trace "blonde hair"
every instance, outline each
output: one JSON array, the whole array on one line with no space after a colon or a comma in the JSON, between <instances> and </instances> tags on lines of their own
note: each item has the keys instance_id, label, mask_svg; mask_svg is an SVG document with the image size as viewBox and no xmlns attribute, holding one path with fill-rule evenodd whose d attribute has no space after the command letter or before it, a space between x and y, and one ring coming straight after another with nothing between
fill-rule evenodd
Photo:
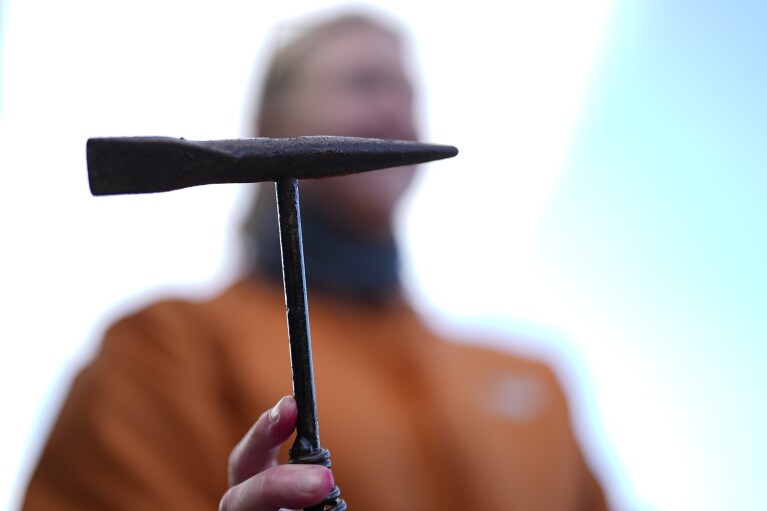
<instances>
[{"instance_id":1,"label":"blonde hair","mask_svg":"<svg viewBox=\"0 0 767 511\"><path fill-rule=\"evenodd\" d=\"M284 112L284 103L289 100L290 90L295 81L296 74L313 50L335 35L346 30L363 27L378 31L387 35L399 43L402 39L400 33L378 19L368 15L359 13L348 13L310 25L300 30L289 42L278 45L272 56L265 73L255 115L251 129L254 134L265 137L294 136L299 134L286 134L279 124ZM259 234L272 228L271 224L276 223L274 191L272 187L260 185L256 192L242 224L242 232L245 251L249 253L246 260L252 263L257 255Z\"/></svg>"},{"instance_id":2,"label":"blonde hair","mask_svg":"<svg viewBox=\"0 0 767 511\"><path fill-rule=\"evenodd\" d=\"M284 136L278 127L291 88L295 82L295 76L305 60L314 49L333 36L348 29L363 27L381 32L399 42L402 36L387 24L369 15L358 13L349 13L311 25L298 31L298 35L288 42L279 46L273 53L262 83L262 87L252 128L254 133L266 137Z\"/></svg>"}]
</instances>

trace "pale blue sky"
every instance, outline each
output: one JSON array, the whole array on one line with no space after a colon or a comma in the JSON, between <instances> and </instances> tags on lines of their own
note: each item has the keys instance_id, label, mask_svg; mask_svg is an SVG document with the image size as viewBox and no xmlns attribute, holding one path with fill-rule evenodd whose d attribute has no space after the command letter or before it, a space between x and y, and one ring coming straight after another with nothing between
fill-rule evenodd
<instances>
[{"instance_id":1,"label":"pale blue sky","mask_svg":"<svg viewBox=\"0 0 767 511\"><path fill-rule=\"evenodd\" d=\"M600 410L617 450L635 461L632 483L637 492L664 509L762 509L767 503L767 492L761 479L767 471L767 410L767 205L767 5L763 2L675 2L619 2L572 148L543 225L541 252L548 274L558 282L583 324L598 323L600 332L638 369L635 394L610 391L614 375L597 353L587 353ZM679 495L661 488L657 479L679 480ZM618 387L628 388L629 375Z\"/></svg>"}]
</instances>

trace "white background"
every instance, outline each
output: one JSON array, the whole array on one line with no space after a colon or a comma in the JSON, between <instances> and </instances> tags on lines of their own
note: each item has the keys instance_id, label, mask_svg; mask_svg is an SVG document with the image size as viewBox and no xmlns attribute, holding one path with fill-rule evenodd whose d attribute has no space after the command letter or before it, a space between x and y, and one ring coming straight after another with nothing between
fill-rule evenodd
<instances>
[{"instance_id":1,"label":"white background","mask_svg":"<svg viewBox=\"0 0 767 511\"><path fill-rule=\"evenodd\" d=\"M500 345L529 352L555 363L572 397L577 430L614 503L621 509L707 510L767 508L767 493L761 477L767 470L765 391L767 275L766 149L765 8L758 2L729 2L726 8L689 1L649 2L590 0L456 4L385 1L387 11L411 31L427 141L457 145L460 156L428 167L400 217L406 249L408 286L419 308L448 333L491 332ZM246 187L216 186L145 197L92 198L86 181L85 140L95 136L165 135L207 140L244 136L254 80L272 41L328 2L5 1L0 12L2 55L0 111L0 371L0 508L16 509L29 473L74 372L93 352L106 325L129 310L165 295L206 296L236 277L240 263L235 230L248 196Z\"/></svg>"}]
</instances>

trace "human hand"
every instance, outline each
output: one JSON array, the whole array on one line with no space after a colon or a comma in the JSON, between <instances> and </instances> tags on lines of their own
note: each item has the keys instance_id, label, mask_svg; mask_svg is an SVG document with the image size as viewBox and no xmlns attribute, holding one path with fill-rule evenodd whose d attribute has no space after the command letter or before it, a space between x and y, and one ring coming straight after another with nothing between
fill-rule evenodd
<instances>
[{"instance_id":1,"label":"human hand","mask_svg":"<svg viewBox=\"0 0 767 511\"><path fill-rule=\"evenodd\" d=\"M275 511L282 508L304 508L313 506L322 501L331 490L334 484L332 473L328 468L318 465L278 465L277 457L281 444L287 440L295 428L297 415L296 401L291 397L287 396L280 400L274 408L262 414L250 430L231 452L229 460L229 489L220 501L219 511Z\"/></svg>"}]
</instances>

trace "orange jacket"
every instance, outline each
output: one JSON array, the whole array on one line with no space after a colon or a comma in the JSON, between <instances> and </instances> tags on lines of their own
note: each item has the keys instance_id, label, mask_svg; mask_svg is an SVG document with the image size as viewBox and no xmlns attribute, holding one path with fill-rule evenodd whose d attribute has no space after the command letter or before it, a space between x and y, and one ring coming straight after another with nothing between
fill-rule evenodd
<instances>
[{"instance_id":1,"label":"orange jacket","mask_svg":"<svg viewBox=\"0 0 767 511\"><path fill-rule=\"evenodd\" d=\"M376 306L352 302L309 291L309 302L321 443L330 450L335 478L351 511L492 509L499 510L606 510L603 493L585 463L570 428L565 398L550 370L542 364L479 347L446 342L430 333L408 307L398 301ZM201 303L170 301L157 304L112 326L97 357L77 378L28 488L25 510L212 510L227 488L227 460L230 451L260 414L292 390L282 288L271 281L242 281L212 301Z\"/></svg>"}]
</instances>

